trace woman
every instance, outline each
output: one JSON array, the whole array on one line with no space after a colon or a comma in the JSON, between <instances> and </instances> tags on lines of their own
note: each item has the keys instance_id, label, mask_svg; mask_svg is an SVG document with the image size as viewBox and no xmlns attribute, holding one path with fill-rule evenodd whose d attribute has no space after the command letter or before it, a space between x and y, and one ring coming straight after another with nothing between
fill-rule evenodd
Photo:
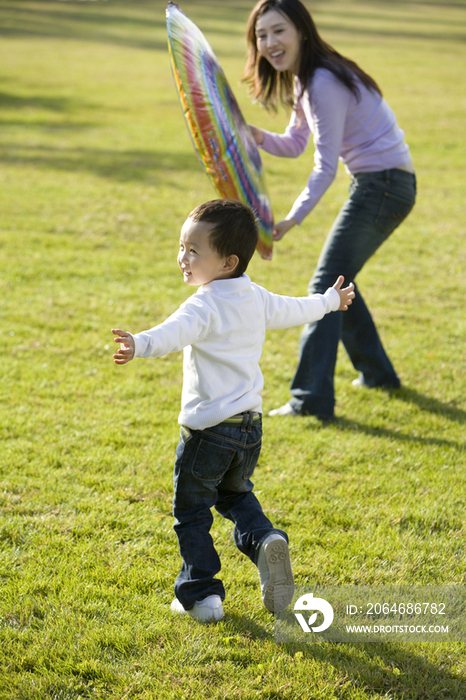
<instances>
[{"instance_id":1,"label":"woman","mask_svg":"<svg viewBox=\"0 0 466 700\"><path fill-rule=\"evenodd\" d=\"M305 187L294 203L285 219L275 225L273 235L275 241L280 241L288 231L305 219L334 180L340 157L351 177L350 195L337 217L327 238L308 288L309 294L324 292L339 274L343 274L347 283L352 282L365 263L409 213L415 202L416 180L409 150L393 113L386 103L376 82L352 61L342 56L322 40L308 11L299 0L260 0L251 13L247 27L248 57L243 79L248 85L250 94L264 106L275 110L279 102L293 107L291 120L284 134L277 134L250 126L256 142L265 152L284 157L297 157L304 151L312 132L315 148L314 167ZM359 376L353 383L357 386L399 388L400 381L383 347L371 316L358 288L351 308L344 314L332 314L305 327L300 341L298 366L291 387L292 398L283 406L272 411L270 415L312 414L322 419L331 419L334 414L334 374L338 344L340 337Z\"/></svg>"}]
</instances>

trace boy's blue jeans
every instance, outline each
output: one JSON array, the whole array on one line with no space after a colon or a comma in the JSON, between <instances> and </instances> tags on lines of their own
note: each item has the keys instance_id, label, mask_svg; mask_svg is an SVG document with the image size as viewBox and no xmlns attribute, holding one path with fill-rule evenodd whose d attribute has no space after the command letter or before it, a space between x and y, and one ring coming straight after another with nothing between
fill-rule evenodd
<instances>
[{"instance_id":1,"label":"boy's blue jeans","mask_svg":"<svg viewBox=\"0 0 466 700\"><path fill-rule=\"evenodd\" d=\"M253 486L251 479L261 451L262 428L261 423L250 424L246 418L241 425L228 425L222 424L203 430L193 430L182 426L174 472L174 528L178 538L183 564L175 585L175 593L185 609L190 609L196 602L216 593L224 600L225 592L222 580L215 578L221 566L210 532L213 519L211 508L215 507L220 514L234 523L234 539L236 546L256 564L261 542L272 532L278 532L288 539L285 532L273 528L272 523L264 514L258 500L252 492Z\"/></svg>"},{"instance_id":2,"label":"boy's blue jeans","mask_svg":"<svg viewBox=\"0 0 466 700\"><path fill-rule=\"evenodd\" d=\"M398 169L392 169L373 173L362 173L351 177L350 197L342 208L327 238L308 288L309 294L323 293L334 284L339 275L345 276L345 286L353 281L366 262L410 212L415 202L416 190L416 179L414 174ZM355 368L362 373L365 383L370 386L385 385L399 387L399 379L383 347L370 313L359 290L355 285L356 296L346 312L329 313L319 321L306 325L300 339L298 364L291 386L292 398L289 403L299 412L328 417L333 416L335 400L334 395L334 373L340 337Z\"/></svg>"}]
</instances>

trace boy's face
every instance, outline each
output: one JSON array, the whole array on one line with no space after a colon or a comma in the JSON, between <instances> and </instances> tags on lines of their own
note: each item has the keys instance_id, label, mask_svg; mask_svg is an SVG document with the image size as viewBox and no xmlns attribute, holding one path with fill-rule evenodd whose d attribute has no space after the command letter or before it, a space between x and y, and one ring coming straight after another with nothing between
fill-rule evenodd
<instances>
[{"instance_id":1,"label":"boy's face","mask_svg":"<svg viewBox=\"0 0 466 700\"><path fill-rule=\"evenodd\" d=\"M181 230L180 241L180 247L177 260L184 277L184 281L189 285L201 285L206 284L214 280L225 279L231 277L232 267L228 264L229 259L222 258L210 245L209 239L213 224L194 220L188 217Z\"/></svg>"}]
</instances>

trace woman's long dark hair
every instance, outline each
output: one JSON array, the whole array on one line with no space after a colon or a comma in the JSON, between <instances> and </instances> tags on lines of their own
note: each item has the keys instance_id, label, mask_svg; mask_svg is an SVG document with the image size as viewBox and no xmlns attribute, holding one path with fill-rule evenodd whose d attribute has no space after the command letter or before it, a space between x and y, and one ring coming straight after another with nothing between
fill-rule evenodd
<instances>
[{"instance_id":1,"label":"woman's long dark hair","mask_svg":"<svg viewBox=\"0 0 466 700\"><path fill-rule=\"evenodd\" d=\"M341 55L320 37L312 17L300 0L260 0L252 11L247 24L246 35L248 46L248 56L242 80L248 85L248 93L256 100L268 109L276 110L279 101L286 106L294 106L294 83L293 74L289 71L277 72L266 59L260 55L257 48L256 25L258 19L271 10L276 10L289 19L295 26L301 39L300 54L300 64L298 76L301 86L301 96L313 78L316 68L324 67L331 71L359 100L360 96L356 78L369 89L382 94L376 82L353 61Z\"/></svg>"}]
</instances>

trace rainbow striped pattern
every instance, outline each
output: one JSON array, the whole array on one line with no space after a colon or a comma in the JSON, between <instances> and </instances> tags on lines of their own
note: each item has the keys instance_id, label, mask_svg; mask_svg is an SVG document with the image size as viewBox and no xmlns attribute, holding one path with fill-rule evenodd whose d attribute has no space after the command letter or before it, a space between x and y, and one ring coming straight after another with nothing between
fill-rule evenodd
<instances>
[{"instance_id":1,"label":"rainbow striped pattern","mask_svg":"<svg viewBox=\"0 0 466 700\"><path fill-rule=\"evenodd\" d=\"M256 214L259 224L259 239L257 248L262 257L270 260L272 256L272 243L273 217L259 153L253 137L245 121L216 56L200 30L175 4L170 2L166 10L169 52L175 81L187 126L197 155L220 197L236 199L250 206Z\"/></svg>"}]
</instances>

